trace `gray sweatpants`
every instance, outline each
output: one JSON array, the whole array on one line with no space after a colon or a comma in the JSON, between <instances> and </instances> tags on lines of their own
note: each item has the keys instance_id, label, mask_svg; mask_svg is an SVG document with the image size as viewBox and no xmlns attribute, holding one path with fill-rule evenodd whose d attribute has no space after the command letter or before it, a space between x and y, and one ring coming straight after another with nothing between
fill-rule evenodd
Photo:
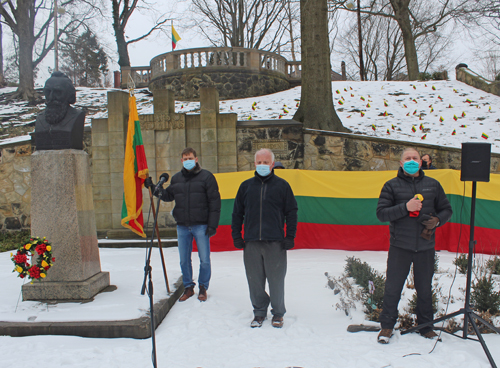
<instances>
[{"instance_id":1,"label":"gray sweatpants","mask_svg":"<svg viewBox=\"0 0 500 368\"><path fill-rule=\"evenodd\" d=\"M247 279L249 287L250 297L254 310L254 316L267 316L267 310L270 302L272 307L271 314L278 316L283 316L286 312L284 300L284 284L287 266L287 257L286 250L282 248L282 243L278 241L273 242L259 241L254 242L246 242L244 250L244 262ZM265 292L266 277L269 285L269 295Z\"/></svg>"}]
</instances>

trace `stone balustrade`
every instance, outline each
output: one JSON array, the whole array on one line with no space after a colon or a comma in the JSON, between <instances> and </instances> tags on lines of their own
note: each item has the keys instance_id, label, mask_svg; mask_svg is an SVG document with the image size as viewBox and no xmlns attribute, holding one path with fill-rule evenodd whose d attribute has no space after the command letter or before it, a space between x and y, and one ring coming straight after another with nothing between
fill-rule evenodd
<instances>
[{"instance_id":1,"label":"stone balustrade","mask_svg":"<svg viewBox=\"0 0 500 368\"><path fill-rule=\"evenodd\" d=\"M201 72L208 73L223 70L227 72L233 71L237 72L246 70L255 73L273 72L285 79L287 79L294 85L300 84L301 76L301 61L288 61L282 56L273 52L237 47L207 47L181 50L164 53L157 56L151 60L150 66L132 67L121 67L121 88L127 88L130 75L136 86L141 88L148 87L151 81L162 77L166 77L187 72Z\"/></svg>"},{"instance_id":2,"label":"stone balustrade","mask_svg":"<svg viewBox=\"0 0 500 368\"><path fill-rule=\"evenodd\" d=\"M129 81L129 75L134 82L136 88L143 88L148 86L151 79L151 67L147 66L142 66L138 67L121 67L121 88L127 88Z\"/></svg>"},{"instance_id":3,"label":"stone balustrade","mask_svg":"<svg viewBox=\"0 0 500 368\"><path fill-rule=\"evenodd\" d=\"M210 47L206 48L197 48L168 52L157 56L151 60L152 79L165 75L169 75L183 70L201 68L218 68L222 67L225 69L248 69L253 71L270 70L286 75L286 70L287 60L280 55L270 52L254 49L249 49L238 47Z\"/></svg>"}]
</instances>

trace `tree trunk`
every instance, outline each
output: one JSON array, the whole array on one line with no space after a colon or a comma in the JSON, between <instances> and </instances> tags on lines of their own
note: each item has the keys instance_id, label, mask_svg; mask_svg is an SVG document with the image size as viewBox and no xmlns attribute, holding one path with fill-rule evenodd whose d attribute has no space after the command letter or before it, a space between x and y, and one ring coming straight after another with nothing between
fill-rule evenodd
<instances>
[{"instance_id":1,"label":"tree trunk","mask_svg":"<svg viewBox=\"0 0 500 368\"><path fill-rule=\"evenodd\" d=\"M302 122L306 128L345 132L350 131L343 126L336 113L333 102L331 82L331 71L328 29L328 15L327 0L300 0L301 16L301 32L302 44L301 48L302 64L301 75L302 79L301 98L300 105L294 116L294 120Z\"/></svg>"},{"instance_id":2,"label":"tree trunk","mask_svg":"<svg viewBox=\"0 0 500 368\"><path fill-rule=\"evenodd\" d=\"M125 39L124 32L124 30L120 27L116 27L115 30L115 35L117 46L119 59L118 60L118 64L122 67L130 67L130 60L128 50L128 45Z\"/></svg>"},{"instance_id":3,"label":"tree trunk","mask_svg":"<svg viewBox=\"0 0 500 368\"><path fill-rule=\"evenodd\" d=\"M16 92L17 97L26 100L34 100L36 96L34 89L33 56L34 37L33 30L33 24L34 20L30 17L35 17L34 10L34 2L27 0L17 0L18 9L17 21L18 27L19 51L19 86Z\"/></svg>"},{"instance_id":4,"label":"tree trunk","mask_svg":"<svg viewBox=\"0 0 500 368\"><path fill-rule=\"evenodd\" d=\"M4 77L3 55L3 36L2 25L0 22L0 87L4 87L6 85ZM0 21L1 19L1 14L0 16Z\"/></svg>"},{"instance_id":5,"label":"tree trunk","mask_svg":"<svg viewBox=\"0 0 500 368\"><path fill-rule=\"evenodd\" d=\"M390 0L391 4L393 8L396 20L400 28L403 40L408 77L409 80L417 80L419 77L419 71L418 58L413 35L409 13L409 6L410 0Z\"/></svg>"}]
</instances>

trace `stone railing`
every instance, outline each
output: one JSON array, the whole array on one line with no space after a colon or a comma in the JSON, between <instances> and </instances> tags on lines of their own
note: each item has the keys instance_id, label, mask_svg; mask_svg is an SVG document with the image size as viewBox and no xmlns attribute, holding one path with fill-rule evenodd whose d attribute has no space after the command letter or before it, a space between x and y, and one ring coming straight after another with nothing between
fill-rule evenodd
<instances>
[{"instance_id":1,"label":"stone railing","mask_svg":"<svg viewBox=\"0 0 500 368\"><path fill-rule=\"evenodd\" d=\"M151 67L147 66L143 66L139 67L121 67L121 88L127 88L129 79L129 75L133 79L136 88L143 88L148 87L149 83L151 80Z\"/></svg>"},{"instance_id":2,"label":"stone railing","mask_svg":"<svg viewBox=\"0 0 500 368\"><path fill-rule=\"evenodd\" d=\"M238 47L208 47L175 51L166 53L159 55L151 60L152 79L165 75L170 75L179 72L201 68L218 68L222 67L226 70L248 69L254 71L259 71L268 70L287 75L287 60L280 55L271 52L263 51L256 49L249 49Z\"/></svg>"},{"instance_id":3,"label":"stone railing","mask_svg":"<svg viewBox=\"0 0 500 368\"><path fill-rule=\"evenodd\" d=\"M184 71L193 70L197 68L218 68L222 67L226 70L236 70L247 69L260 72L265 70L277 72L285 76L292 81L300 81L301 75L301 61L290 62L280 55L270 52L253 49L225 47L211 47L181 50L169 52L159 55L151 60L151 66L131 67L121 67L121 88L127 88L129 74L135 82L136 87L147 87L150 81L155 78L160 76L173 74Z\"/></svg>"},{"instance_id":4,"label":"stone railing","mask_svg":"<svg viewBox=\"0 0 500 368\"><path fill-rule=\"evenodd\" d=\"M500 96L500 81L491 81L481 76L475 72L471 70L464 64L459 64L456 68L456 78L457 80L484 91L490 93Z\"/></svg>"}]
</instances>

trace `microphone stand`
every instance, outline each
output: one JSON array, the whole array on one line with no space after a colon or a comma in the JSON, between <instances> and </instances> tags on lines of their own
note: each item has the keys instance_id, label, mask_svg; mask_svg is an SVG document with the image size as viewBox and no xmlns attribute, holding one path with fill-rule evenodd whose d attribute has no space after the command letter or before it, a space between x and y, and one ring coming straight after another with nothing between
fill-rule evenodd
<instances>
[{"instance_id":1,"label":"microphone stand","mask_svg":"<svg viewBox=\"0 0 500 368\"><path fill-rule=\"evenodd\" d=\"M152 348L152 355L153 367L157 368L157 363L156 348L154 311L153 292L152 269L150 264L153 245L154 239L154 235L157 223L157 219L159 211L156 211L154 218L154 224L149 247L147 253L146 261L144 269L144 279L142 288L141 295L144 295L146 290L146 281L148 285L147 289L150 302L150 316L151 326ZM157 208L159 208L160 203L160 199L158 197ZM151 206L153 205L152 198L151 200ZM167 289L168 287L168 281L167 283ZM151 188L150 191L151 194Z\"/></svg>"}]
</instances>

